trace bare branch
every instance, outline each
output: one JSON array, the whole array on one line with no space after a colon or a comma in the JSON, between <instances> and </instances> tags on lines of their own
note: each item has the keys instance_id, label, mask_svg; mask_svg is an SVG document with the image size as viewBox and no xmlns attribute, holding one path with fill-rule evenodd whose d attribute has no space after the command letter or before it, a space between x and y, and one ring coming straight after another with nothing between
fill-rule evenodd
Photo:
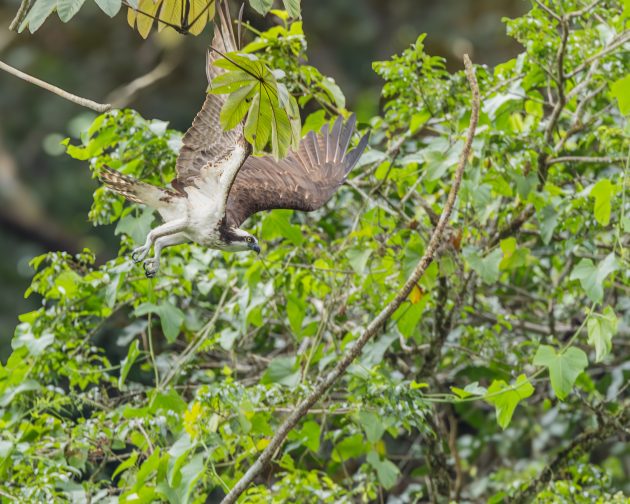
<instances>
[{"instance_id":1,"label":"bare branch","mask_svg":"<svg viewBox=\"0 0 630 504\"><path fill-rule=\"evenodd\" d=\"M548 14L554 19L560 22L561 21L561 17L544 4L541 0L535 0L535 3Z\"/></svg>"},{"instance_id":2,"label":"bare branch","mask_svg":"<svg viewBox=\"0 0 630 504\"><path fill-rule=\"evenodd\" d=\"M284 421L258 458L221 502L225 504L234 503L271 460L276 452L282 445L286 437L298 422L321 397L326 393L360 353L365 345L381 328L408 296L414 286L423 275L433 259L443 239L444 233L455 203L467 161L470 154L479 114L479 89L470 60L466 54L464 60L467 77L473 94L471 117L464 148L461 154L450 191L442 214L423 255L411 275L395 297L371 322L355 343L328 374L315 387L312 391L293 411Z\"/></svg>"},{"instance_id":3,"label":"bare branch","mask_svg":"<svg viewBox=\"0 0 630 504\"><path fill-rule=\"evenodd\" d=\"M630 30L626 30L612 39L612 41L599 52L592 56L586 59L570 73L565 76L568 80L587 68L595 61L597 61L610 53L620 46L630 41Z\"/></svg>"},{"instance_id":4,"label":"bare branch","mask_svg":"<svg viewBox=\"0 0 630 504\"><path fill-rule=\"evenodd\" d=\"M1 69L23 80L40 87L61 97L67 100L100 113L106 112L112 108L111 104L100 104L88 99L77 96L72 94L46 82L37 78L31 76L1 61L0 62L0 69Z\"/></svg>"},{"instance_id":5,"label":"bare branch","mask_svg":"<svg viewBox=\"0 0 630 504\"><path fill-rule=\"evenodd\" d=\"M106 99L116 108L122 108L128 105L140 91L154 84L158 81L168 76L176 67L178 62L178 58L171 55L162 60L157 66L147 73L120 87L109 93Z\"/></svg>"},{"instance_id":6,"label":"bare branch","mask_svg":"<svg viewBox=\"0 0 630 504\"><path fill-rule=\"evenodd\" d=\"M560 163L567 163L571 162L582 163L594 163L611 164L624 161L626 159L623 157L600 157L578 156L563 156L555 158L547 160L547 165L550 165Z\"/></svg>"},{"instance_id":7,"label":"bare branch","mask_svg":"<svg viewBox=\"0 0 630 504\"><path fill-rule=\"evenodd\" d=\"M595 8L601 1L602 0L594 0L592 3L581 9L567 14L567 17L571 18L580 17Z\"/></svg>"}]
</instances>

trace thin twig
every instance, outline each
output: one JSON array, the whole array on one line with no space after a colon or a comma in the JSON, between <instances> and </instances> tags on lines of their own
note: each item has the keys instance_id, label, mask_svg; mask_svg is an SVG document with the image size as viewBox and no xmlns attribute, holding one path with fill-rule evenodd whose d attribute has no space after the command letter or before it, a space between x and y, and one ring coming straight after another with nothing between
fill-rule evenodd
<instances>
[{"instance_id":1,"label":"thin twig","mask_svg":"<svg viewBox=\"0 0 630 504\"><path fill-rule=\"evenodd\" d=\"M464 148L461 154L443 212L422 257L406 282L395 297L370 323L355 343L328 374L316 385L312 391L293 411L279 427L267 446L252 465L221 502L225 504L230 504L235 502L267 465L282 445L286 437L299 421L322 396L326 393L359 355L367 342L378 333L383 325L407 298L413 288L432 262L441 243L456 200L465 167L470 153L479 115L479 89L470 60L466 54L464 60L466 74L473 94L471 117Z\"/></svg>"},{"instance_id":2,"label":"thin twig","mask_svg":"<svg viewBox=\"0 0 630 504\"><path fill-rule=\"evenodd\" d=\"M116 89L107 95L107 100L111 102L114 107L119 108L125 107L134 99L138 92L154 84L158 81L168 76L176 67L178 63L178 58L173 53L165 58L155 67L147 73Z\"/></svg>"},{"instance_id":3,"label":"thin twig","mask_svg":"<svg viewBox=\"0 0 630 504\"><path fill-rule=\"evenodd\" d=\"M553 158L548 160L547 163L549 165L560 163L567 163L571 162L582 163L594 163L611 164L623 161L626 159L623 157L600 157L578 156L560 156L562 157Z\"/></svg>"},{"instance_id":4,"label":"thin twig","mask_svg":"<svg viewBox=\"0 0 630 504\"><path fill-rule=\"evenodd\" d=\"M590 67L591 63L599 60L630 40L630 30L626 30L617 36L606 46L599 52L588 58L587 58L573 70L565 76L569 80L579 73Z\"/></svg>"},{"instance_id":5,"label":"thin twig","mask_svg":"<svg viewBox=\"0 0 630 504\"><path fill-rule=\"evenodd\" d=\"M0 62L0 69L1 69L23 80L40 87L61 97L67 100L100 113L106 112L113 107L109 104L100 104L91 100L77 96L37 78L29 75L1 61Z\"/></svg>"},{"instance_id":6,"label":"thin twig","mask_svg":"<svg viewBox=\"0 0 630 504\"><path fill-rule=\"evenodd\" d=\"M9 26L9 31L17 31L25 18L28 14L35 0L22 0L21 4L15 17L12 21Z\"/></svg>"}]
</instances>

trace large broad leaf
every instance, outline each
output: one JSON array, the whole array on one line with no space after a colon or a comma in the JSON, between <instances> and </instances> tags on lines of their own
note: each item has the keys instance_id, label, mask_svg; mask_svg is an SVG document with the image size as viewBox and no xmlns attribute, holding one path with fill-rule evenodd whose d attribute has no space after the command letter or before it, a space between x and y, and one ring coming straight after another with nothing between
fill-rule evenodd
<instances>
[{"instance_id":1,"label":"large broad leaf","mask_svg":"<svg viewBox=\"0 0 630 504\"><path fill-rule=\"evenodd\" d=\"M127 377L130 370L140 353L138 340L134 340L129 347L127 356L121 363L121 370L118 383L120 389L122 390Z\"/></svg>"},{"instance_id":2,"label":"large broad leaf","mask_svg":"<svg viewBox=\"0 0 630 504\"><path fill-rule=\"evenodd\" d=\"M283 0L284 7L290 16L296 18L300 17L301 9L301 0Z\"/></svg>"},{"instance_id":3,"label":"large broad leaf","mask_svg":"<svg viewBox=\"0 0 630 504\"><path fill-rule=\"evenodd\" d=\"M135 244L143 244L147 236L151 229L151 225L154 218L153 213L150 208L145 208L143 212L137 217L134 212L131 212L119 220L114 232L116 235L120 234L124 234L131 237Z\"/></svg>"},{"instance_id":4,"label":"large broad leaf","mask_svg":"<svg viewBox=\"0 0 630 504\"><path fill-rule=\"evenodd\" d=\"M609 224L611 212L611 203L614 193L614 185L607 179L601 179L591 190L590 197L594 199L594 216L598 223L606 227Z\"/></svg>"},{"instance_id":5,"label":"large broad leaf","mask_svg":"<svg viewBox=\"0 0 630 504\"><path fill-rule=\"evenodd\" d=\"M379 441L384 433L386 428L380 416L373 412L369 411L360 411L357 416L357 418L364 431L369 442L373 444Z\"/></svg>"},{"instance_id":6,"label":"large broad leaf","mask_svg":"<svg viewBox=\"0 0 630 504\"><path fill-rule=\"evenodd\" d=\"M229 130L233 128L243 120L249 109L249 101L251 101L256 83L250 82L235 91L229 95L220 113L220 121L221 125L224 130Z\"/></svg>"},{"instance_id":7,"label":"large broad leaf","mask_svg":"<svg viewBox=\"0 0 630 504\"><path fill-rule=\"evenodd\" d=\"M271 8L273 4L273 0L249 0L249 3L252 8L262 15L267 14Z\"/></svg>"},{"instance_id":8,"label":"large broad leaf","mask_svg":"<svg viewBox=\"0 0 630 504\"><path fill-rule=\"evenodd\" d=\"M392 488L395 484L400 473L399 468L390 461L386 459L381 460L376 451L372 451L367 454L366 461L376 470L378 479L381 484L386 490Z\"/></svg>"},{"instance_id":9,"label":"large broad leaf","mask_svg":"<svg viewBox=\"0 0 630 504\"><path fill-rule=\"evenodd\" d=\"M118 13L122 5L122 0L95 0L96 3L108 16L113 17Z\"/></svg>"},{"instance_id":10,"label":"large broad leaf","mask_svg":"<svg viewBox=\"0 0 630 504\"><path fill-rule=\"evenodd\" d=\"M568 396L578 375L585 369L588 364L588 360L586 355L582 350L575 347L570 347L565 352L557 353L551 346L545 345L541 345L538 349L533 361L534 364L544 366L548 368L552 387L559 399L562 400Z\"/></svg>"},{"instance_id":11,"label":"large broad leaf","mask_svg":"<svg viewBox=\"0 0 630 504\"><path fill-rule=\"evenodd\" d=\"M484 257L481 256L478 251L475 250L470 247L466 247L463 251L463 255L470 266L480 277L486 284L493 284L499 279L500 273L499 266L503 258L503 252L500 248L494 250Z\"/></svg>"},{"instance_id":12,"label":"large broad leaf","mask_svg":"<svg viewBox=\"0 0 630 504\"><path fill-rule=\"evenodd\" d=\"M57 0L57 12L59 17L64 23L69 21L81 8L85 0Z\"/></svg>"},{"instance_id":13,"label":"large broad leaf","mask_svg":"<svg viewBox=\"0 0 630 504\"><path fill-rule=\"evenodd\" d=\"M608 305L602 314L592 314L587 323L588 335L588 342L595 347L596 353L596 362L600 362L605 356L609 354L612 348L612 337L617 333L618 321L617 316L612 308Z\"/></svg>"},{"instance_id":14,"label":"large broad leaf","mask_svg":"<svg viewBox=\"0 0 630 504\"><path fill-rule=\"evenodd\" d=\"M591 259L583 258L572 271L570 278L572 280L578 279L589 298L594 302L601 302L603 299L604 288L603 283L607 276L618 269L619 265L613 252L596 266Z\"/></svg>"},{"instance_id":15,"label":"large broad leaf","mask_svg":"<svg viewBox=\"0 0 630 504\"><path fill-rule=\"evenodd\" d=\"M271 383L276 383L290 387L294 387L299 383L300 377L300 371L295 357L289 357L281 356L273 359L270 363L261 380L262 384Z\"/></svg>"},{"instance_id":16,"label":"large broad leaf","mask_svg":"<svg viewBox=\"0 0 630 504\"><path fill-rule=\"evenodd\" d=\"M49 15L53 12L57 4L57 0L36 0L25 19L19 28L20 33L27 25L30 32L33 33L40 28Z\"/></svg>"},{"instance_id":17,"label":"large broad leaf","mask_svg":"<svg viewBox=\"0 0 630 504\"><path fill-rule=\"evenodd\" d=\"M611 94L616 98L618 102L619 108L622 114L626 115L630 115L630 75L626 75L626 76L618 80L611 84Z\"/></svg>"},{"instance_id":18,"label":"large broad leaf","mask_svg":"<svg viewBox=\"0 0 630 504\"><path fill-rule=\"evenodd\" d=\"M520 374L517 378L515 383L509 385L503 380L494 380L488 389L484 399L489 403L495 406L498 425L499 424L503 430L509 425L515 409L520 401L529 397L533 394L534 388L524 374Z\"/></svg>"},{"instance_id":19,"label":"large broad leaf","mask_svg":"<svg viewBox=\"0 0 630 504\"><path fill-rule=\"evenodd\" d=\"M181 32L196 35L201 33L209 21L214 19L216 0L136 0L127 2L130 6L127 17L130 26L135 27L143 38L147 38L153 24L157 19L159 31L169 27Z\"/></svg>"},{"instance_id":20,"label":"large broad leaf","mask_svg":"<svg viewBox=\"0 0 630 504\"><path fill-rule=\"evenodd\" d=\"M290 148L296 150L300 141L301 127L298 105L294 97L289 94L285 86L276 80L284 75L282 71L272 71L253 54L228 53L213 63L227 71L216 77L211 84L210 92L216 94L230 93L221 111L221 124L224 129L231 129L247 115L244 128L245 137L254 147L255 151L267 151L278 159L285 156Z\"/></svg>"},{"instance_id":21,"label":"large broad leaf","mask_svg":"<svg viewBox=\"0 0 630 504\"><path fill-rule=\"evenodd\" d=\"M159 305L151 303L144 303L137 307L134 313L135 316L141 316L150 313L157 314L160 318L162 329L167 341L171 343L176 340L185 317L184 313L178 308L166 300Z\"/></svg>"}]
</instances>

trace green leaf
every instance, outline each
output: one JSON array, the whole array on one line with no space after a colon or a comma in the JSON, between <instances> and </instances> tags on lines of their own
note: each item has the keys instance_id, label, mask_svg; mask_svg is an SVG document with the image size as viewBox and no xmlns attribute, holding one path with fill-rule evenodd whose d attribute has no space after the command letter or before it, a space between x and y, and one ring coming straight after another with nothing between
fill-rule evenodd
<instances>
[{"instance_id":1,"label":"green leaf","mask_svg":"<svg viewBox=\"0 0 630 504\"><path fill-rule=\"evenodd\" d=\"M294 387L299 383L300 377L300 372L298 368L296 356L289 357L281 356L282 357L277 357L271 361L261 380L262 384L271 383L276 383L290 387Z\"/></svg>"},{"instance_id":2,"label":"green leaf","mask_svg":"<svg viewBox=\"0 0 630 504\"><path fill-rule=\"evenodd\" d=\"M57 0L57 12L59 17L62 22L66 23L79 11L85 0Z\"/></svg>"},{"instance_id":3,"label":"green leaf","mask_svg":"<svg viewBox=\"0 0 630 504\"><path fill-rule=\"evenodd\" d=\"M118 466L112 474L112 478L114 478L119 474L132 467L135 465L138 458L139 452L133 451L127 459L120 464Z\"/></svg>"},{"instance_id":4,"label":"green leaf","mask_svg":"<svg viewBox=\"0 0 630 504\"><path fill-rule=\"evenodd\" d=\"M121 218L118 222L114 232L115 235L124 234L130 237L134 243L139 245L144 243L147 236L151 229L154 218L153 211L149 208L145 208L139 216L133 211Z\"/></svg>"},{"instance_id":5,"label":"green leaf","mask_svg":"<svg viewBox=\"0 0 630 504\"><path fill-rule=\"evenodd\" d=\"M598 314L592 313L587 323L588 335L588 343L594 346L596 351L596 362L601 362L605 356L611 352L612 346L612 337L617 333L618 325L618 319L613 309L608 305L602 314Z\"/></svg>"},{"instance_id":6,"label":"green leaf","mask_svg":"<svg viewBox=\"0 0 630 504\"><path fill-rule=\"evenodd\" d=\"M594 199L594 215L597 222L603 226L607 226L609 224L611 212L611 202L614 192L614 187L608 179L602 179L597 182L590 192L590 197Z\"/></svg>"},{"instance_id":7,"label":"green leaf","mask_svg":"<svg viewBox=\"0 0 630 504\"><path fill-rule=\"evenodd\" d=\"M372 249L365 247L355 247L346 251L346 256L352 268L357 274L362 275L365 273L367 265L369 258L372 253Z\"/></svg>"},{"instance_id":8,"label":"green leaf","mask_svg":"<svg viewBox=\"0 0 630 504\"><path fill-rule=\"evenodd\" d=\"M321 109L308 115L306 119L302 128L301 135L304 136L310 131L319 132L326 122L326 114L325 110Z\"/></svg>"},{"instance_id":9,"label":"green leaf","mask_svg":"<svg viewBox=\"0 0 630 504\"><path fill-rule=\"evenodd\" d=\"M411 135L415 133L431 118L431 114L426 110L423 110L419 112L412 115L409 128Z\"/></svg>"},{"instance_id":10,"label":"green leaf","mask_svg":"<svg viewBox=\"0 0 630 504\"><path fill-rule=\"evenodd\" d=\"M381 485L387 490L392 488L396 483L400 472L397 466L390 461L386 459L381 460L377 452L373 450L368 453L366 460L376 471L378 479Z\"/></svg>"},{"instance_id":11,"label":"green leaf","mask_svg":"<svg viewBox=\"0 0 630 504\"><path fill-rule=\"evenodd\" d=\"M612 96L616 98L618 102L621 113L625 115L630 115L630 74L619 79L611 84L611 92Z\"/></svg>"},{"instance_id":12,"label":"green leaf","mask_svg":"<svg viewBox=\"0 0 630 504\"><path fill-rule=\"evenodd\" d=\"M121 8L122 4L122 0L95 0L96 3L108 16L113 17L118 13Z\"/></svg>"},{"instance_id":13,"label":"green leaf","mask_svg":"<svg viewBox=\"0 0 630 504\"><path fill-rule=\"evenodd\" d=\"M252 144L256 151L262 151L269 141L271 134L271 108L268 100L261 100L260 94L256 94L253 99L249 109L244 129L244 133L246 140Z\"/></svg>"},{"instance_id":14,"label":"green leaf","mask_svg":"<svg viewBox=\"0 0 630 504\"><path fill-rule=\"evenodd\" d=\"M570 347L565 351L559 354L550 346L546 345L541 345L537 351L533 361L534 365L540 365L548 368L552 387L557 396L560 400L564 400L570 392L578 376L588 366L588 360L586 355L581 349L574 347Z\"/></svg>"},{"instance_id":15,"label":"green leaf","mask_svg":"<svg viewBox=\"0 0 630 504\"><path fill-rule=\"evenodd\" d=\"M287 238L294 246L301 246L305 240L299 226L290 223L290 219L293 214L293 210L285 210L279 209L271 212L264 217L262 225L262 231L261 235L264 240L272 240L279 237Z\"/></svg>"},{"instance_id":16,"label":"green leaf","mask_svg":"<svg viewBox=\"0 0 630 504\"><path fill-rule=\"evenodd\" d=\"M35 337L29 324L19 324L15 331L15 335L11 343L11 346L14 350L25 346L29 353L29 354L36 357L40 355L54 342L55 338L54 333L47 331L43 332L39 337Z\"/></svg>"},{"instance_id":17,"label":"green leaf","mask_svg":"<svg viewBox=\"0 0 630 504\"><path fill-rule=\"evenodd\" d=\"M500 246L503 253L503 257L499 265L500 270L515 269L525 265L526 265L529 253L529 249L525 247L518 248L516 239L512 237L500 241Z\"/></svg>"},{"instance_id":18,"label":"green leaf","mask_svg":"<svg viewBox=\"0 0 630 504\"><path fill-rule=\"evenodd\" d=\"M364 431L369 442L373 444L380 440L386 428L382 421L380 416L373 412L369 411L360 411L357 416L358 420Z\"/></svg>"},{"instance_id":19,"label":"green leaf","mask_svg":"<svg viewBox=\"0 0 630 504\"><path fill-rule=\"evenodd\" d=\"M136 339L130 344L127 355L121 363L121 370L118 382L119 389L124 389L124 384L130 370L140 353L138 340Z\"/></svg>"},{"instance_id":20,"label":"green leaf","mask_svg":"<svg viewBox=\"0 0 630 504\"><path fill-rule=\"evenodd\" d=\"M403 303L393 315L393 319L396 323L398 329L402 335L406 338L412 337L418 326L424 312L424 309L428 301L428 296L424 296L416 303Z\"/></svg>"},{"instance_id":21,"label":"green leaf","mask_svg":"<svg viewBox=\"0 0 630 504\"><path fill-rule=\"evenodd\" d=\"M491 284L496 283L500 276L499 266L503 257L503 253L501 249L495 249L486 256L482 258L479 254L479 252L470 247L466 247L463 251L463 255L470 266L480 277L486 284Z\"/></svg>"},{"instance_id":22,"label":"green leaf","mask_svg":"<svg viewBox=\"0 0 630 504\"><path fill-rule=\"evenodd\" d=\"M472 396L481 396L486 395L487 391L485 387L480 386L478 382L476 381L467 385L463 389L456 387L451 387L451 391L457 395L458 397L463 399Z\"/></svg>"},{"instance_id":23,"label":"green leaf","mask_svg":"<svg viewBox=\"0 0 630 504\"><path fill-rule=\"evenodd\" d=\"M520 374L517 378L515 382L509 385L503 380L493 380L484 397L485 401L495 406L498 425L504 430L509 425L515 409L519 402L531 396L534 392L534 388L524 374Z\"/></svg>"},{"instance_id":24,"label":"green leaf","mask_svg":"<svg viewBox=\"0 0 630 504\"><path fill-rule=\"evenodd\" d=\"M296 335L300 335L302 331L302 325L306 312L306 303L294 293L287 294L287 306L286 304L287 315L292 330Z\"/></svg>"},{"instance_id":25,"label":"green leaf","mask_svg":"<svg viewBox=\"0 0 630 504\"><path fill-rule=\"evenodd\" d=\"M310 420L303 423L302 429L291 431L288 437L290 441L297 441L316 454L320 449L321 427L317 422Z\"/></svg>"},{"instance_id":26,"label":"green leaf","mask_svg":"<svg viewBox=\"0 0 630 504\"><path fill-rule=\"evenodd\" d=\"M544 244L549 244L553 235L554 230L557 226L559 218L558 213L552 205L548 205L543 208L538 217L540 224L541 237Z\"/></svg>"},{"instance_id":27,"label":"green leaf","mask_svg":"<svg viewBox=\"0 0 630 504\"><path fill-rule=\"evenodd\" d=\"M54 10L57 5L57 0L37 0L29 12L28 15L19 29L20 33L28 24L29 32L33 33L38 30Z\"/></svg>"},{"instance_id":28,"label":"green leaf","mask_svg":"<svg viewBox=\"0 0 630 504\"><path fill-rule=\"evenodd\" d=\"M145 315L152 312L160 317L162 330L166 339L170 343L174 342L185 319L184 313L178 308L169 302L164 300L160 305L146 302L137 307L133 314L137 317Z\"/></svg>"},{"instance_id":29,"label":"green leaf","mask_svg":"<svg viewBox=\"0 0 630 504\"><path fill-rule=\"evenodd\" d=\"M220 119L221 127L226 131L235 127L238 123L242 121L250 107L250 103L256 83L254 82L250 82L230 94L227 99L221 110Z\"/></svg>"},{"instance_id":30,"label":"green leaf","mask_svg":"<svg viewBox=\"0 0 630 504\"><path fill-rule=\"evenodd\" d=\"M299 18L301 13L301 5L300 7L301 0L283 0L283 4L285 8L289 15L293 18Z\"/></svg>"},{"instance_id":31,"label":"green leaf","mask_svg":"<svg viewBox=\"0 0 630 504\"><path fill-rule=\"evenodd\" d=\"M591 259L582 258L572 271L570 277L571 280L579 279L582 286L589 298L595 302L601 302L603 299L604 288L603 283L608 275L619 268L614 252L610 254L601 262L595 267Z\"/></svg>"},{"instance_id":32,"label":"green leaf","mask_svg":"<svg viewBox=\"0 0 630 504\"><path fill-rule=\"evenodd\" d=\"M320 82L321 87L323 88L333 101L335 105L339 108L345 108L346 100L344 94L340 88L332 78L328 77L324 77Z\"/></svg>"},{"instance_id":33,"label":"green leaf","mask_svg":"<svg viewBox=\"0 0 630 504\"><path fill-rule=\"evenodd\" d=\"M249 0L250 6L255 10L262 15L266 15L271 8L273 4L273 0Z\"/></svg>"}]
</instances>

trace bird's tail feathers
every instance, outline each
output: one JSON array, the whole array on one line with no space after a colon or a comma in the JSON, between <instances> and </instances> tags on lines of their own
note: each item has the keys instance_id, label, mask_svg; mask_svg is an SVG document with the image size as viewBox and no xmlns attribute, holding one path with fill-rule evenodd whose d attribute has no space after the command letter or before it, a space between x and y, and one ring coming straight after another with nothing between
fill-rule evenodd
<instances>
[{"instance_id":1,"label":"bird's tail feathers","mask_svg":"<svg viewBox=\"0 0 630 504\"><path fill-rule=\"evenodd\" d=\"M158 209L166 205L174 198L180 197L177 193L146 183L112 169L104 165L99 175L99 179L111 190L120 194L128 200L133 202L147 205L153 208Z\"/></svg>"}]
</instances>

